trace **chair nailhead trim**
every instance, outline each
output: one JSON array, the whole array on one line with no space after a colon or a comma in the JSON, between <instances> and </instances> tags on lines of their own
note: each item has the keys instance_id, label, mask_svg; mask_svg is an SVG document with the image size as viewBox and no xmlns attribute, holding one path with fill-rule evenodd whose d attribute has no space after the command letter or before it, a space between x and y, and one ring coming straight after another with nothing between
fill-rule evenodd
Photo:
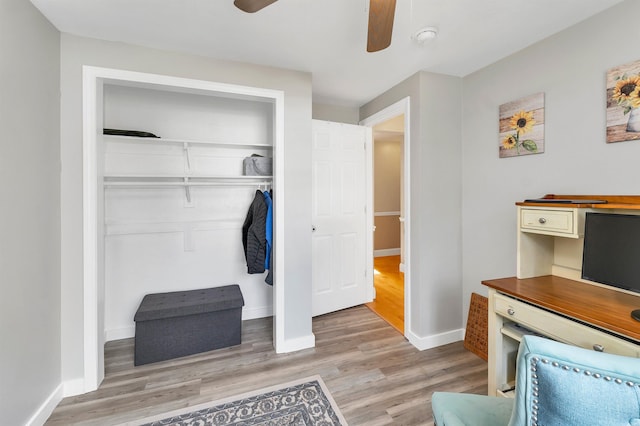
<instances>
[{"instance_id":1,"label":"chair nailhead trim","mask_svg":"<svg viewBox=\"0 0 640 426\"><path fill-rule=\"evenodd\" d=\"M539 405L538 406L539 386L537 371L537 365L540 361L545 364L550 364L554 367L559 367L565 371L571 371L575 373L581 373L581 369L577 367L571 367L567 365L563 365L556 361L552 361L548 359L536 357L532 357L530 363L530 369L532 380L532 392L533 396L531 410L531 422L532 426L537 426ZM593 373L588 370L584 370L583 375L597 379L601 378L609 382L613 380L616 384L625 384L631 387L637 386L640 387L640 383L635 383L631 381L624 381L619 378L613 378L609 376L603 376L599 373Z\"/></svg>"}]
</instances>

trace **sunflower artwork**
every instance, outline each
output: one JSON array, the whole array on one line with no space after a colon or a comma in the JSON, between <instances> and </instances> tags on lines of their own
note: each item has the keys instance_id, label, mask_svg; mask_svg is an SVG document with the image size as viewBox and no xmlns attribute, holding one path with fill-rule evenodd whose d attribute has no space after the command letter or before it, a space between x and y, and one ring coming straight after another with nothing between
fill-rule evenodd
<instances>
[{"instance_id":1,"label":"sunflower artwork","mask_svg":"<svg viewBox=\"0 0 640 426\"><path fill-rule=\"evenodd\" d=\"M544 152L544 93L539 93L504 104L499 107L499 130L500 128L499 155L500 158L519 156L532 154L536 154Z\"/></svg>"},{"instance_id":2,"label":"sunflower artwork","mask_svg":"<svg viewBox=\"0 0 640 426\"><path fill-rule=\"evenodd\" d=\"M623 65L610 69L607 74L607 143L635 140L640 139L640 60L632 63Z\"/></svg>"}]
</instances>

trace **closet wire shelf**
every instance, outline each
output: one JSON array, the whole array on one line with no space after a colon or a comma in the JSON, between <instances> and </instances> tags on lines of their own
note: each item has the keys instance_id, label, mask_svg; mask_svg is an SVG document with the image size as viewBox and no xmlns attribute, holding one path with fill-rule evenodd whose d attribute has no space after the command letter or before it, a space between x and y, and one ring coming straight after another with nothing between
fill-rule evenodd
<instances>
[{"instance_id":1,"label":"closet wire shelf","mask_svg":"<svg viewBox=\"0 0 640 426\"><path fill-rule=\"evenodd\" d=\"M161 144L182 145L186 148L190 146L211 146L225 148L251 148L272 149L273 145L266 143L256 143L240 141L236 142L230 142L214 140L200 140L188 139L166 138L148 138L132 136L112 135L105 134L104 137L109 140L133 143L149 144L156 145Z\"/></svg>"}]
</instances>

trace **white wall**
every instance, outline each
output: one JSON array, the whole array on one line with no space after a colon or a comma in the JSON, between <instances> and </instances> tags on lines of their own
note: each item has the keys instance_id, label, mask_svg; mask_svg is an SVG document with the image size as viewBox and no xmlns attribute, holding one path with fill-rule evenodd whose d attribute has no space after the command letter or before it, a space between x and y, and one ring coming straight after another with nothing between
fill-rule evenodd
<instances>
[{"instance_id":1,"label":"white wall","mask_svg":"<svg viewBox=\"0 0 640 426\"><path fill-rule=\"evenodd\" d=\"M357 107L353 107L313 103L312 108L312 113L313 119L351 124L359 124L359 110Z\"/></svg>"},{"instance_id":2,"label":"white wall","mask_svg":"<svg viewBox=\"0 0 640 426\"><path fill-rule=\"evenodd\" d=\"M20 425L32 420L39 424L46 419L62 394L60 386L60 257L59 71L60 33L26 0L2 0L0 4L0 124L3 141L0 145L0 194L3 202L0 211L0 401L1 424Z\"/></svg>"},{"instance_id":3,"label":"white wall","mask_svg":"<svg viewBox=\"0 0 640 426\"><path fill-rule=\"evenodd\" d=\"M403 135L397 135L386 138L376 138L374 131L373 156L374 213L382 213L397 212L399 214L379 216L374 216L374 256L384 255L390 251L380 251L390 249L400 251L401 245L400 230L401 192L402 194L401 180L403 155Z\"/></svg>"},{"instance_id":4,"label":"white wall","mask_svg":"<svg viewBox=\"0 0 640 426\"><path fill-rule=\"evenodd\" d=\"M640 141L606 144L606 87L605 80L607 69L640 59L640 51L636 47L640 34L637 18L640 14L640 2L629 0L596 16L464 78L462 159L463 209L462 231L463 235L463 312L466 319L471 292L488 293L480 280L516 275L516 201L538 197L548 193L565 194L639 194L640 182ZM545 153L517 158L498 159L498 105L538 92L545 92Z\"/></svg>"},{"instance_id":5,"label":"white wall","mask_svg":"<svg viewBox=\"0 0 640 426\"><path fill-rule=\"evenodd\" d=\"M459 78L423 72L419 72L362 107L360 111L361 120L368 117L407 96L411 96L410 109L410 231L411 329L407 333L417 347L430 347L460 338L461 316L460 302L462 285L461 266L461 236L460 232L461 208L460 190L461 186L460 158L462 82Z\"/></svg>"},{"instance_id":6,"label":"white wall","mask_svg":"<svg viewBox=\"0 0 640 426\"><path fill-rule=\"evenodd\" d=\"M285 125L284 159L285 163L285 270L276 272L285 276L285 340L307 339L311 334L311 250L310 233L311 225L310 170L311 104L311 74L245 64L226 62L198 56L169 52L61 34L61 155L63 170L61 185L62 199L62 349L63 380L71 382L83 376L83 329L82 232L82 65L88 65L169 75L279 90L284 91Z\"/></svg>"}]
</instances>

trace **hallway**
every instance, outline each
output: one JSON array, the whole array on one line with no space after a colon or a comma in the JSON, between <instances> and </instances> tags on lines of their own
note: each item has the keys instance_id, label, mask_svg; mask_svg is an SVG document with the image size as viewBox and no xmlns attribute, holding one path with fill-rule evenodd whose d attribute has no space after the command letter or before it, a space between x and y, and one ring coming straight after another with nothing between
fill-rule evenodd
<instances>
[{"instance_id":1,"label":"hallway","mask_svg":"<svg viewBox=\"0 0 640 426\"><path fill-rule=\"evenodd\" d=\"M374 285L376 292L376 297L371 303L364 304L370 309L404 335L404 273L399 271L400 260L400 256L374 257Z\"/></svg>"}]
</instances>

